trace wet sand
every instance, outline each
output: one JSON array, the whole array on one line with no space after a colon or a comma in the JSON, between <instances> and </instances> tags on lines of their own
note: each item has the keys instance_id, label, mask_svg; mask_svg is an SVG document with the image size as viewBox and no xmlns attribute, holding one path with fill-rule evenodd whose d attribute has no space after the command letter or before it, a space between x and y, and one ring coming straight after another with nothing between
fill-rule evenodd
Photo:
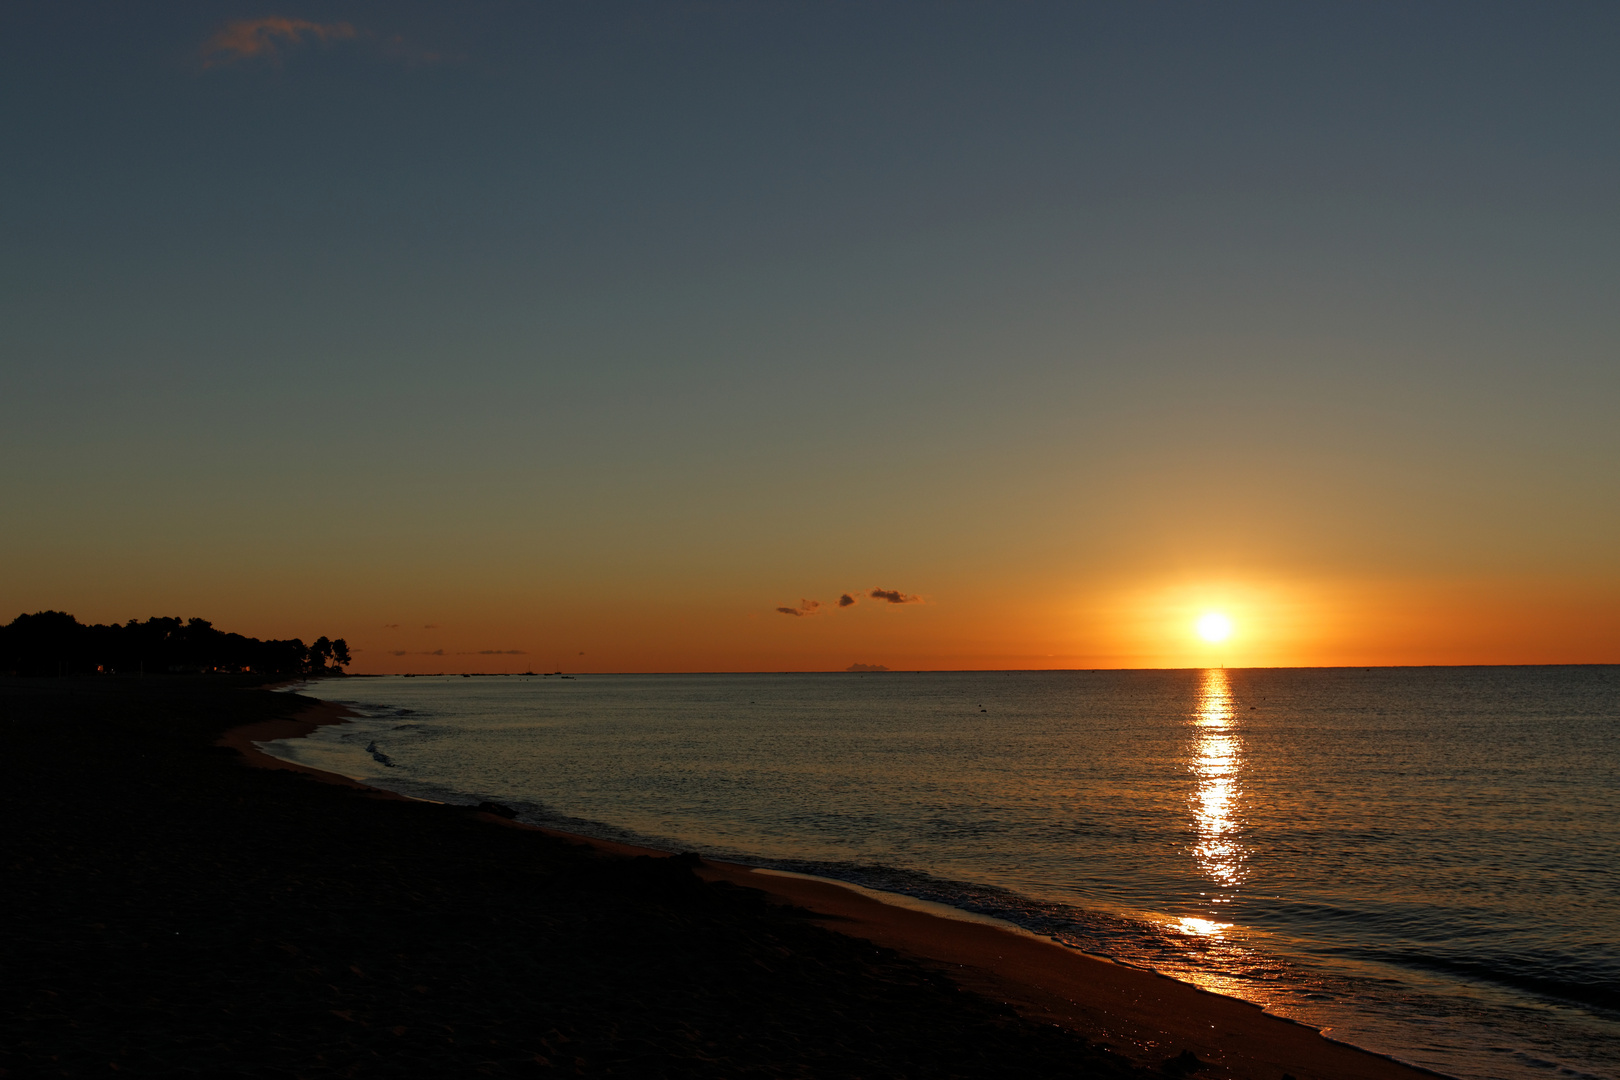
<instances>
[{"instance_id":1,"label":"wet sand","mask_svg":"<svg viewBox=\"0 0 1620 1080\"><path fill-rule=\"evenodd\" d=\"M1328 1039L1312 1028L1267 1014L1261 1008L1160 975L1090 956L1017 929L928 912L923 905L819 879L757 871L748 867L709 860L696 869L699 877L762 892L775 903L808 911L817 925L893 950L945 975L966 990L1011 1008L1026 1019L1071 1031L1144 1067L1157 1067L1187 1051L1197 1056L1200 1076L1279 1079L1286 1074L1301 1080L1413 1080L1435 1074ZM351 714L324 702L292 718L231 730L222 742L240 750L251 764L269 768L298 769L343 785L360 786L356 781L292 764L263 753L252 743L303 735L325 723L339 723ZM536 830L617 858L667 858L667 853L548 830ZM531 829L485 813L490 823Z\"/></svg>"},{"instance_id":2,"label":"wet sand","mask_svg":"<svg viewBox=\"0 0 1620 1080\"><path fill-rule=\"evenodd\" d=\"M1290 1074L1301 1080L1394 1080L1436 1075L1323 1037L1316 1029L1270 1015L1257 1006L1205 991L1170 978L1087 955L1027 933L910 910L825 881L770 876L720 864L706 874L763 890L777 899L815 912L820 925L888 947L932 965L968 990L1009 1005L1028 1018L1060 1026L1113 1049L1141 1065L1156 1065L1187 1049L1211 1067L1199 1075L1259 1078Z\"/></svg>"}]
</instances>

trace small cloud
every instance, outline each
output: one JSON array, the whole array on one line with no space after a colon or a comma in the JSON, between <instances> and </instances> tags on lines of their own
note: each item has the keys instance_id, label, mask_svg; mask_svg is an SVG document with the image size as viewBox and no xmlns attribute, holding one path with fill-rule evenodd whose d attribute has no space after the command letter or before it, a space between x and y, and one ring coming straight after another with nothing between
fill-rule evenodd
<instances>
[{"instance_id":1,"label":"small cloud","mask_svg":"<svg viewBox=\"0 0 1620 1080\"><path fill-rule=\"evenodd\" d=\"M841 608L846 608L854 605L858 602L855 597L847 593L840 595L837 605Z\"/></svg>"},{"instance_id":2,"label":"small cloud","mask_svg":"<svg viewBox=\"0 0 1620 1080\"><path fill-rule=\"evenodd\" d=\"M417 655L434 656L442 656L446 655L445 650L441 649L420 653Z\"/></svg>"},{"instance_id":3,"label":"small cloud","mask_svg":"<svg viewBox=\"0 0 1620 1080\"><path fill-rule=\"evenodd\" d=\"M434 629L438 628L438 624L425 624L422 629Z\"/></svg>"},{"instance_id":4,"label":"small cloud","mask_svg":"<svg viewBox=\"0 0 1620 1080\"><path fill-rule=\"evenodd\" d=\"M389 629L393 629L400 628L400 624L396 623L394 624L384 624L384 628Z\"/></svg>"},{"instance_id":5,"label":"small cloud","mask_svg":"<svg viewBox=\"0 0 1620 1080\"><path fill-rule=\"evenodd\" d=\"M390 655L396 656L402 656L407 655L407 652L404 650L390 650Z\"/></svg>"},{"instance_id":6,"label":"small cloud","mask_svg":"<svg viewBox=\"0 0 1620 1080\"><path fill-rule=\"evenodd\" d=\"M870 672L885 672L891 670L883 665L872 665L860 663L853 663L844 671L857 673Z\"/></svg>"},{"instance_id":7,"label":"small cloud","mask_svg":"<svg viewBox=\"0 0 1620 1080\"><path fill-rule=\"evenodd\" d=\"M323 24L301 19L272 16L258 19L236 20L228 23L203 45L204 66L212 67L247 59L260 58L279 59L282 48L300 46L311 40L324 44L354 39L360 35L354 26L345 22Z\"/></svg>"},{"instance_id":8,"label":"small cloud","mask_svg":"<svg viewBox=\"0 0 1620 1080\"><path fill-rule=\"evenodd\" d=\"M515 649L501 650L488 649L472 652L466 652L460 653L457 655L527 655L524 650Z\"/></svg>"},{"instance_id":9,"label":"small cloud","mask_svg":"<svg viewBox=\"0 0 1620 1080\"><path fill-rule=\"evenodd\" d=\"M891 604L899 604L918 603L922 602L919 596L906 594L898 590L887 590L879 588L873 588L869 594L871 598L885 601Z\"/></svg>"},{"instance_id":10,"label":"small cloud","mask_svg":"<svg viewBox=\"0 0 1620 1080\"><path fill-rule=\"evenodd\" d=\"M799 608L787 607L776 607L777 612L797 617L806 616L816 614L821 605L819 601L802 599Z\"/></svg>"}]
</instances>

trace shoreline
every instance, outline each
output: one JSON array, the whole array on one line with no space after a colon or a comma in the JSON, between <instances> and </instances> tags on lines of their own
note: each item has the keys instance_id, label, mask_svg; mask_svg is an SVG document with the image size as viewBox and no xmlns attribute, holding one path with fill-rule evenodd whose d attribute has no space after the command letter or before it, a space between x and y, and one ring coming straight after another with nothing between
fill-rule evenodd
<instances>
[{"instance_id":1,"label":"shoreline","mask_svg":"<svg viewBox=\"0 0 1620 1080\"><path fill-rule=\"evenodd\" d=\"M828 879L707 860L694 869L705 882L722 882L761 893L772 903L806 910L815 925L898 952L945 976L960 987L1037 1022L1057 1026L1110 1049L1139 1066L1158 1067L1188 1051L1197 1056L1199 1076L1271 1080L1407 1080L1444 1075L1334 1039L1309 1025L1265 1012L1261 1006L1199 988L1166 975L1087 954L1013 926L963 912L961 918L927 909L944 906ZM306 736L320 727L361 718L340 705L323 701L292 716L231 728L215 744L236 750L250 767L298 772L322 782L359 790L374 798L422 802L336 774L266 754L256 743ZM670 858L668 852L521 823L467 808L489 823L538 832L615 858Z\"/></svg>"}]
</instances>

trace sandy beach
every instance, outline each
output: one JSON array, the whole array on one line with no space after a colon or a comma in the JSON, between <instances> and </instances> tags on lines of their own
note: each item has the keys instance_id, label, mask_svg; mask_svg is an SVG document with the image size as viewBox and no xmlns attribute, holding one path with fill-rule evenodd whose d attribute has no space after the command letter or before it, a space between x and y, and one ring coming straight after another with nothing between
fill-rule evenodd
<instances>
[{"instance_id":1,"label":"sandy beach","mask_svg":"<svg viewBox=\"0 0 1620 1080\"><path fill-rule=\"evenodd\" d=\"M0 1063L10 1076L230 1070L246 1075L387 1075L421 1069L500 1075L555 1070L592 1075L1127 1075L1146 1068L1261 1080L1389 1080L1430 1074L1340 1044L1246 1004L994 926L942 917L826 882L680 858L520 826L492 814L410 800L270 758L253 745L345 719L339 707L222 680L12 680L4 683L7 892L5 1026Z\"/></svg>"},{"instance_id":2,"label":"sandy beach","mask_svg":"<svg viewBox=\"0 0 1620 1080\"><path fill-rule=\"evenodd\" d=\"M1022 1016L1071 1030L1144 1066L1159 1066L1168 1057L1190 1050L1204 1064L1203 1075L1241 1077L1294 1076L1303 1080L1362 1080L1435 1075L1324 1037L1314 1029L1265 1013L1256 1006L1159 975L1093 957L1012 928L925 909L902 898L799 875L774 874L710 859L696 871L706 881L723 881L765 893L776 902L812 912L816 924L893 949L944 973L963 988L1014 1008ZM360 786L354 780L277 759L260 751L255 743L303 735L323 724L341 722L350 714L340 706L323 702L290 718L233 730L223 739L258 767L298 769L340 784ZM669 853L540 829L613 856L667 857ZM486 814L503 826L512 823Z\"/></svg>"}]
</instances>

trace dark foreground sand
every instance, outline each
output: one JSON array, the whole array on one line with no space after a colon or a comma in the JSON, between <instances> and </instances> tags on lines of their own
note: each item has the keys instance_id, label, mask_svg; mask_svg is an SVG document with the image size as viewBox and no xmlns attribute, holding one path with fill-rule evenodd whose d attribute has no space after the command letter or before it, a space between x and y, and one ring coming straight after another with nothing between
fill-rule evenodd
<instances>
[{"instance_id":1,"label":"dark foreground sand","mask_svg":"<svg viewBox=\"0 0 1620 1080\"><path fill-rule=\"evenodd\" d=\"M294 734L336 714L310 701L217 679L0 680L0 868L0 1075L528 1075L550 1070L620 1076L1129 1076L1190 1049L1211 1062L1197 1076L1364 1078L1425 1075L1340 1046L1241 1004L987 927L948 922L878 903L836 886L609 850L472 812L395 798L283 768L244 769L253 740Z\"/></svg>"}]
</instances>

